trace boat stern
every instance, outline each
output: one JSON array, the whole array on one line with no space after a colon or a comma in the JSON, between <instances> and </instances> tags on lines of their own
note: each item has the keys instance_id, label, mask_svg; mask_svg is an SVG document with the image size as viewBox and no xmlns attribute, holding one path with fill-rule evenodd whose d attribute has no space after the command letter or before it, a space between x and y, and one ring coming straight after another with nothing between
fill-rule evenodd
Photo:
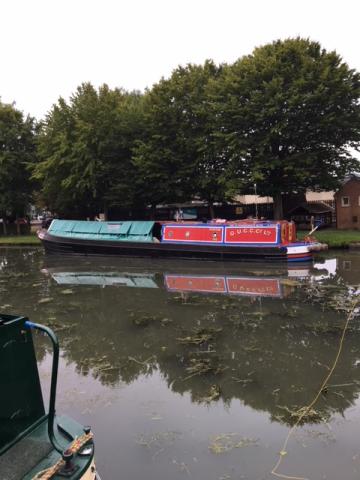
<instances>
[{"instance_id":1,"label":"boat stern","mask_svg":"<svg viewBox=\"0 0 360 480\"><path fill-rule=\"evenodd\" d=\"M89 479L94 480L98 478L94 462L94 443L91 429L82 425L69 417L56 415L55 408L59 353L59 344L56 336L48 327L30 322L26 317L0 313L0 350L1 354L0 369L0 409L1 413L0 444L0 478L10 480L34 480L57 477L65 477L71 480ZM45 409L32 333L33 329L46 333L52 343L53 355L48 414Z\"/></svg>"},{"instance_id":2,"label":"boat stern","mask_svg":"<svg viewBox=\"0 0 360 480\"><path fill-rule=\"evenodd\" d=\"M44 478L61 477L65 477L71 480L100 480L95 464L93 435L90 428L83 426L68 416L61 416L55 418L55 423L57 427L57 432L56 439L59 445L64 446L63 454L60 454L56 449L52 448L47 455L33 465L32 469L23 476L21 480L31 480ZM33 439L32 444L40 438L44 443L48 441L47 436L46 421L27 437L23 439L24 444L29 443L29 439Z\"/></svg>"},{"instance_id":3,"label":"boat stern","mask_svg":"<svg viewBox=\"0 0 360 480\"><path fill-rule=\"evenodd\" d=\"M324 251L322 250L327 250L328 246L319 242L315 241L309 242L298 242L291 244L287 246L287 258L289 262L311 261L313 258L313 252Z\"/></svg>"}]
</instances>

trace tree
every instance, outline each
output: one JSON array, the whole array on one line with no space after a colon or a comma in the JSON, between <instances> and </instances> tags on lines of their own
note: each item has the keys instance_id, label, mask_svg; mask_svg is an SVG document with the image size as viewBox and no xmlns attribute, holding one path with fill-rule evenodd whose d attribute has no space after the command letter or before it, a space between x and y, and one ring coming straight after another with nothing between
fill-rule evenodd
<instances>
[{"instance_id":1,"label":"tree","mask_svg":"<svg viewBox=\"0 0 360 480\"><path fill-rule=\"evenodd\" d=\"M33 118L27 116L25 119L23 113L15 108L14 105L6 104L0 102L0 217L4 219L6 216L18 218L24 216L30 201L33 187L29 166L36 161L35 146L35 132L36 126Z\"/></svg>"},{"instance_id":2,"label":"tree","mask_svg":"<svg viewBox=\"0 0 360 480\"><path fill-rule=\"evenodd\" d=\"M229 192L234 193L240 188L252 190L255 182L258 192L264 195L272 195L274 199L275 218L282 218L282 194L301 192L308 188L333 189L350 170L358 168L358 164L349 152L349 148L359 149L360 142L360 75L346 65L335 51L328 52L320 47L319 43L305 39L297 38L274 42L255 49L252 55L243 57L233 64L225 67L219 80L211 85L210 95L215 129L218 141L218 150L227 157L227 187Z\"/></svg>"},{"instance_id":3,"label":"tree","mask_svg":"<svg viewBox=\"0 0 360 480\"><path fill-rule=\"evenodd\" d=\"M105 84L97 90L88 82L79 87L68 103L61 98L48 115L42 126L39 138L39 149L40 163L34 168L34 176L42 185L42 196L50 209L62 215L71 215L92 216L101 211L106 211L110 205L131 205L133 198L133 187L134 167L131 161L131 152L134 142L140 138L142 133L142 96L135 92L129 93L119 89L111 90Z\"/></svg>"},{"instance_id":4,"label":"tree","mask_svg":"<svg viewBox=\"0 0 360 480\"><path fill-rule=\"evenodd\" d=\"M134 150L134 162L138 171L138 189L144 201L153 205L162 202L173 202L187 200L195 196L212 202L224 197L222 185L219 179L223 169L221 157L216 157L213 145L212 133L206 100L206 87L209 81L219 76L220 68L208 60L203 66L189 64L185 67L178 66L169 79L163 79L146 94L146 105L147 135L146 139L138 143Z\"/></svg>"}]
</instances>

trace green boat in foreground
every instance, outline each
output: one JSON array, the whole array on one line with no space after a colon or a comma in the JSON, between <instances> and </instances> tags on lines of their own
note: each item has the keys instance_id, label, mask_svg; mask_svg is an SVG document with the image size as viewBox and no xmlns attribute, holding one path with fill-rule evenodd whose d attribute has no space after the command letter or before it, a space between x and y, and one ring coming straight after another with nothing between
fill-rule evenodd
<instances>
[{"instance_id":1,"label":"green boat in foreground","mask_svg":"<svg viewBox=\"0 0 360 480\"><path fill-rule=\"evenodd\" d=\"M0 480L43 480L65 478L72 480L100 480L95 468L93 435L89 427L84 427L69 417L55 415L55 407L59 352L59 346L56 336L49 328L30 322L27 318L19 316L0 314ZM33 328L50 336L53 347L53 361L48 414L45 411L32 335Z\"/></svg>"}]
</instances>

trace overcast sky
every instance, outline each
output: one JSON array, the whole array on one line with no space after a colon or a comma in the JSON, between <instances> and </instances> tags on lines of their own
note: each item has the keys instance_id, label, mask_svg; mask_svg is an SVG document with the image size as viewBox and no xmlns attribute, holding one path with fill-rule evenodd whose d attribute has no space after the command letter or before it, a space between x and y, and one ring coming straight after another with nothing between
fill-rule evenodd
<instances>
[{"instance_id":1,"label":"overcast sky","mask_svg":"<svg viewBox=\"0 0 360 480\"><path fill-rule=\"evenodd\" d=\"M178 64L203 63L208 57L217 62L232 62L243 55L251 53L254 47L281 38L300 36L319 41L325 49L337 51L352 68L360 71L360 0L0 0L0 45L1 51L0 96L2 101L8 103L15 101L18 108L40 119L61 96L67 98L83 81L90 81L96 86L106 83L111 87L122 87L128 90L149 88L163 76L167 78Z\"/></svg>"}]
</instances>

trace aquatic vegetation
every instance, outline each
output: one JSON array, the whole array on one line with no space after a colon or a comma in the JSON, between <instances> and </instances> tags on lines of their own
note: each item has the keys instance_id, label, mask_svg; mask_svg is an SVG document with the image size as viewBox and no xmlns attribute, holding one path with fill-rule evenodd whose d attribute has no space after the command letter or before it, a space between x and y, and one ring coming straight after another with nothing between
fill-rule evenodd
<instances>
[{"instance_id":1,"label":"aquatic vegetation","mask_svg":"<svg viewBox=\"0 0 360 480\"><path fill-rule=\"evenodd\" d=\"M203 375L210 374L216 375L224 371L226 367L218 363L215 359L205 358L189 358L189 365L184 369L189 375L183 379L187 380L195 376L199 376Z\"/></svg>"},{"instance_id":2,"label":"aquatic vegetation","mask_svg":"<svg viewBox=\"0 0 360 480\"><path fill-rule=\"evenodd\" d=\"M155 321L156 321L156 317L155 316L147 315L145 314L141 316L136 316L134 313L132 320L133 324L139 327L146 327L148 326Z\"/></svg>"},{"instance_id":3,"label":"aquatic vegetation","mask_svg":"<svg viewBox=\"0 0 360 480\"><path fill-rule=\"evenodd\" d=\"M70 295L75 293L74 290L69 289L65 289L61 291L61 294L66 295Z\"/></svg>"},{"instance_id":4,"label":"aquatic vegetation","mask_svg":"<svg viewBox=\"0 0 360 480\"><path fill-rule=\"evenodd\" d=\"M135 326L140 327L149 327L147 326L158 324L162 326L165 326L173 322L172 321L172 320L166 317L162 317L158 315L150 315L146 313L140 312L131 312L129 316L132 320L132 322Z\"/></svg>"},{"instance_id":5,"label":"aquatic vegetation","mask_svg":"<svg viewBox=\"0 0 360 480\"><path fill-rule=\"evenodd\" d=\"M259 439L244 437L237 433L224 433L212 437L208 449L214 454L221 454L226 453L236 448L241 448L251 446L259 446Z\"/></svg>"},{"instance_id":6,"label":"aquatic vegetation","mask_svg":"<svg viewBox=\"0 0 360 480\"><path fill-rule=\"evenodd\" d=\"M38 304L43 304L48 303L53 301L53 298L51 297L47 297L43 298L42 297L39 301L38 299Z\"/></svg>"},{"instance_id":7,"label":"aquatic vegetation","mask_svg":"<svg viewBox=\"0 0 360 480\"><path fill-rule=\"evenodd\" d=\"M178 431L161 431L163 432L158 432L151 434L141 434L136 437L135 442L136 444L149 448L147 449L156 448L157 452L155 455L159 454L161 450L162 451L167 447L173 445L175 441L183 437L183 433ZM157 449L161 449L160 451Z\"/></svg>"},{"instance_id":8,"label":"aquatic vegetation","mask_svg":"<svg viewBox=\"0 0 360 480\"><path fill-rule=\"evenodd\" d=\"M218 401L221 395L221 390L219 385L211 385L209 389L203 396L199 395L194 395L194 400L199 403L205 403L209 404L213 401Z\"/></svg>"},{"instance_id":9,"label":"aquatic vegetation","mask_svg":"<svg viewBox=\"0 0 360 480\"><path fill-rule=\"evenodd\" d=\"M281 279L281 284L287 286L295 287L301 285L301 282L292 279L284 278L285 279Z\"/></svg>"},{"instance_id":10,"label":"aquatic vegetation","mask_svg":"<svg viewBox=\"0 0 360 480\"><path fill-rule=\"evenodd\" d=\"M283 406L277 405L278 408L285 411L286 414L277 416L283 419L287 423L291 425L294 424L302 425L308 423L323 423L328 421L330 414L325 414L318 410L312 407L310 409L308 406L289 408L287 406Z\"/></svg>"},{"instance_id":11,"label":"aquatic vegetation","mask_svg":"<svg viewBox=\"0 0 360 480\"><path fill-rule=\"evenodd\" d=\"M181 337L175 338L179 343L187 345L198 345L202 344L206 342L213 341L218 333L222 331L222 328L208 327L210 328L195 328L192 330L192 334L185 337Z\"/></svg>"}]
</instances>

